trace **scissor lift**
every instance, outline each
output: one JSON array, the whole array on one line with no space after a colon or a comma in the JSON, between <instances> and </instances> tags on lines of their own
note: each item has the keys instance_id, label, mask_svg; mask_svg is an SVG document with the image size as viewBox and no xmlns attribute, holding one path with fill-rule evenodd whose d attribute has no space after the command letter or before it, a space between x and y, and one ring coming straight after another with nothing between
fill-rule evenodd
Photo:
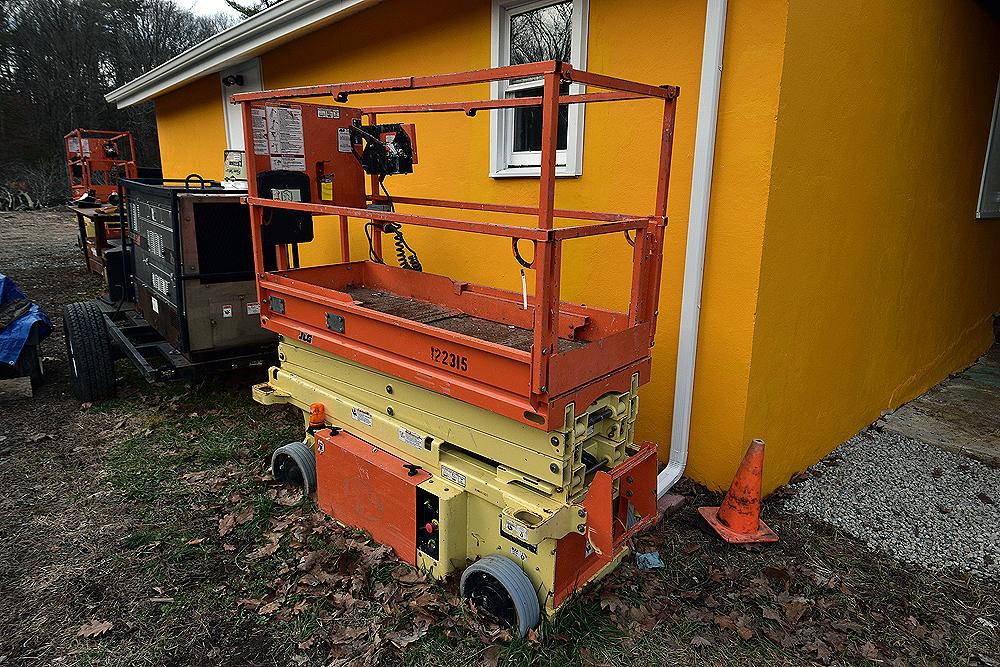
<instances>
[{"instance_id":1,"label":"scissor lift","mask_svg":"<svg viewBox=\"0 0 1000 667\"><path fill-rule=\"evenodd\" d=\"M137 177L137 171L133 138L130 132L99 130L76 129L64 135L68 175L73 199L76 200L89 194L93 197L93 204L107 203L110 196L118 192L118 178L133 179Z\"/></svg>"},{"instance_id":2,"label":"scissor lift","mask_svg":"<svg viewBox=\"0 0 1000 667\"><path fill-rule=\"evenodd\" d=\"M398 556L439 578L474 561L461 576L463 593L524 632L538 621L539 605L551 614L575 591L613 568L627 552L629 539L656 520L656 446L633 441L639 386L648 380L657 309L677 87L647 85L582 71L560 62L550 61L470 72L302 87L240 94L247 142L249 197L262 325L280 334L279 363L252 393L262 403L292 403L313 419L305 439L275 452L275 472L316 485L318 505L328 513L394 547ZM542 143L537 207L386 195L377 174L366 180L356 157L362 147L351 127L381 128L379 116L512 109L541 106ZM559 105L657 99L662 112L656 194L650 200L652 214L604 213L554 208ZM511 238L514 255L533 244L534 293L518 293L383 264L381 236L400 224ZM563 243L585 237L620 234L633 249L628 313L561 301L560 278ZM471 85L524 77L541 78L542 96L350 108L344 103L362 94ZM298 243L311 240L311 232L277 244L269 227L281 215L312 215L339 222L341 262L297 269ZM395 211L410 206L521 215L538 220L533 227ZM371 234L370 261L351 260L347 228L364 222ZM288 175L274 164L304 170L300 192L272 185ZM576 82L602 91L560 95L560 82ZM327 107L301 102L307 98L334 98ZM556 219L575 220L577 224L556 227ZM414 126L393 126L412 135Z\"/></svg>"}]
</instances>

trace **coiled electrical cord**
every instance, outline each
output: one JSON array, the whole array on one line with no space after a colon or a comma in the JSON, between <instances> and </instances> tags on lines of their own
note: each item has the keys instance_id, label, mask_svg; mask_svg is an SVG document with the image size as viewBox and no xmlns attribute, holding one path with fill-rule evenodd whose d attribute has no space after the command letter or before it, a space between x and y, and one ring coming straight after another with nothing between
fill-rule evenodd
<instances>
[{"instance_id":1,"label":"coiled electrical cord","mask_svg":"<svg viewBox=\"0 0 1000 667\"><path fill-rule=\"evenodd\" d=\"M415 251L408 245L398 224L390 223L383 226L383 231L393 234L393 241L399 266L402 268L420 272L422 271L422 266Z\"/></svg>"},{"instance_id":2,"label":"coiled electrical cord","mask_svg":"<svg viewBox=\"0 0 1000 667\"><path fill-rule=\"evenodd\" d=\"M407 243L401 229L401 225L387 222L380 226L382 232L392 234L398 264L402 268L415 271L422 272L422 266L416 253ZM378 257L374 249L373 231L376 225L371 222L365 224L365 232L369 247L369 256L372 261L384 264ZM394 211L394 205L391 197L384 185L384 175L379 180L379 184L385 195L390 211Z\"/></svg>"}]
</instances>

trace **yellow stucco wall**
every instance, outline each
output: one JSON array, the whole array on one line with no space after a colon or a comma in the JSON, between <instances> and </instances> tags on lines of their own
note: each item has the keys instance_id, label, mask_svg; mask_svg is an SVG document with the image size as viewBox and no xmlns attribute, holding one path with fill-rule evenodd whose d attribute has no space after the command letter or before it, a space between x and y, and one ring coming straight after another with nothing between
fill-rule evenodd
<instances>
[{"instance_id":1,"label":"yellow stucco wall","mask_svg":"<svg viewBox=\"0 0 1000 667\"><path fill-rule=\"evenodd\" d=\"M769 444L765 486L772 489L874 420L975 359L992 341L991 315L1000 308L1000 223L975 221L974 216L1000 61L1000 28L977 3L968 0L875 2L856 0L834 3L791 0L761 271L744 441L764 436Z\"/></svg>"},{"instance_id":2,"label":"yellow stucco wall","mask_svg":"<svg viewBox=\"0 0 1000 667\"><path fill-rule=\"evenodd\" d=\"M218 75L211 75L195 81L176 91L156 98L155 103L158 134L163 174L168 178L183 178L192 173L197 173L207 179L221 179L223 174L222 156L226 148L225 122L223 112L221 83Z\"/></svg>"},{"instance_id":3,"label":"yellow stucco wall","mask_svg":"<svg viewBox=\"0 0 1000 667\"><path fill-rule=\"evenodd\" d=\"M763 437L769 442L765 486L770 491L879 416L975 358L991 341L990 316L1000 305L1000 224L973 220L1000 56L998 27L972 0L820 3L809 0L730 0L696 377L688 475L714 488L726 487L750 438ZM642 81L681 85L653 381L643 389L638 436L669 446L676 348L705 8L704 0L651 3L640 0L591 0L587 69ZM488 0L388 1L260 56L266 88L482 68L490 65L490 4ZM655 183L655 151L642 149L658 132L657 114L650 103L592 105L587 109L582 177L558 180L556 204L569 208L648 212ZM489 114L474 118L441 114L415 115L420 161L414 174L387 180L393 194L534 204L537 180L489 178ZM156 100L164 173L220 176L225 137L219 79L215 74ZM428 271L518 290L520 274L504 240L411 228L407 234ZM568 242L563 263L563 298L611 307L625 304L630 253L619 237ZM357 104L411 100L445 100L489 92L483 87L361 97ZM306 262L330 261L337 244L335 228L320 226L317 242L302 252ZM364 236L356 225L351 241L356 259L366 255ZM507 222L525 219L486 213L478 218ZM391 24L392 36L371 43Z\"/></svg>"},{"instance_id":4,"label":"yellow stucco wall","mask_svg":"<svg viewBox=\"0 0 1000 667\"><path fill-rule=\"evenodd\" d=\"M712 211L694 414L690 472L698 479L718 486L719 456L730 456L743 436L761 243L763 238L784 35L785 0L756 0L731 2ZM669 445L677 335L705 13L704 0L652 3L642 0L590 0L588 70L657 84L670 83L682 86L678 112L664 268L652 381L642 390L638 436L659 442L664 456ZM348 19L304 36L261 56L264 84L267 88L401 75L440 73L490 66L490 1L450 0L418 4L402 0L389 0ZM591 105L587 110L582 177L558 180L556 195L559 207L651 212L655 185L656 139L659 135L659 114L652 102ZM420 162L412 175L389 178L387 184L393 194L532 204L537 201L537 179L490 179L488 113L471 119L460 115L430 114L415 116ZM218 79L215 75L159 98L157 112L165 173L186 173L196 168L206 175L219 176L225 140ZM519 270L505 241L415 228L406 233L428 271L519 290ZM625 306L631 251L619 236L573 241L564 246L563 298L606 306ZM409 100L455 99L474 93L488 97L488 87L358 97L356 104ZM332 261L338 237L332 226L317 233L319 241L303 251L304 262ZM366 245L359 225L351 238L355 258L366 257ZM491 219L504 222L527 219L493 214ZM391 35L372 42L391 25Z\"/></svg>"}]
</instances>

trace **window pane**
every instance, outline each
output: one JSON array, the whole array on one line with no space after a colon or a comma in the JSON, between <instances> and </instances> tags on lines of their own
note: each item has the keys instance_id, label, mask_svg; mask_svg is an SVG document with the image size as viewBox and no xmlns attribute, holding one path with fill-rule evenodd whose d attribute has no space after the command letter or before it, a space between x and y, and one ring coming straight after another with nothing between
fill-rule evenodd
<instances>
[{"instance_id":1,"label":"window pane","mask_svg":"<svg viewBox=\"0 0 1000 667\"><path fill-rule=\"evenodd\" d=\"M510 16L510 53L509 64L514 65L550 60L571 61L572 21L573 1L565 1Z\"/></svg>"},{"instance_id":2,"label":"window pane","mask_svg":"<svg viewBox=\"0 0 1000 667\"><path fill-rule=\"evenodd\" d=\"M514 109L513 152L541 151L542 116L540 107L523 107ZM567 149L568 121L568 105L560 105L558 119L558 129L557 150L563 150ZM542 96L543 87L535 87L513 91L512 95L516 98ZM560 94L567 94L569 90L569 82L562 82L560 86Z\"/></svg>"}]
</instances>

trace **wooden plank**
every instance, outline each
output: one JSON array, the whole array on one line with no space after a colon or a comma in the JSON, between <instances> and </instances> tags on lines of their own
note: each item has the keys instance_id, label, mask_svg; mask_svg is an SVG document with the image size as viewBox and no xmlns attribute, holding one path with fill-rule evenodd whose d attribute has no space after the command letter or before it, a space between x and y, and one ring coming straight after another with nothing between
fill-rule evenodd
<instances>
[{"instance_id":1,"label":"wooden plank","mask_svg":"<svg viewBox=\"0 0 1000 667\"><path fill-rule=\"evenodd\" d=\"M31 398L33 394L30 377L20 377L10 379L0 380L0 402L18 400L26 398Z\"/></svg>"}]
</instances>

